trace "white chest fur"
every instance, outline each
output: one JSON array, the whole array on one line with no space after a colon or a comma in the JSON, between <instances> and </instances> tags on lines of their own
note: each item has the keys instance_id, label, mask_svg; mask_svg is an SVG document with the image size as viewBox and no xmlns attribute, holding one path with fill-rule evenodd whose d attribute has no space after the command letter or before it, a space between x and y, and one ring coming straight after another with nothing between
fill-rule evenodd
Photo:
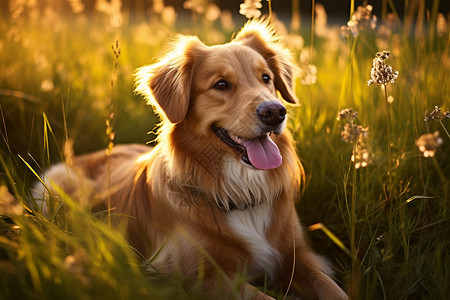
<instances>
[{"instance_id":1,"label":"white chest fur","mask_svg":"<svg viewBox=\"0 0 450 300\"><path fill-rule=\"evenodd\" d=\"M268 184L267 179L267 171L256 170L246 165L242 162L237 160L233 157L227 157L227 160L224 166L224 170L221 191L217 196L227 198L239 207L243 207L243 204L251 206L267 203L267 204L271 204L276 196L279 192L277 188Z\"/></svg>"},{"instance_id":2,"label":"white chest fur","mask_svg":"<svg viewBox=\"0 0 450 300\"><path fill-rule=\"evenodd\" d=\"M266 231L270 224L271 220L271 206L267 203L262 203L262 204L242 210L236 210L229 213L227 217L228 224L243 241L247 243L248 249L252 256L252 260L249 262L248 273L252 274L266 271L268 276L270 277L277 266L280 262L281 257L279 252L267 241L266 235Z\"/></svg>"},{"instance_id":3,"label":"white chest fur","mask_svg":"<svg viewBox=\"0 0 450 300\"><path fill-rule=\"evenodd\" d=\"M223 180L225 192L232 201L239 205L245 203L249 205L246 209L242 210L236 209L228 213L227 218L227 223L233 230L247 245L248 249L252 256L248 266L248 273L253 274L266 271L269 277L281 261L281 255L268 241L266 237L267 228L269 228L272 216L272 207L273 201L278 193L278 190L267 182L267 171L256 170L231 157L225 164L224 180Z\"/></svg>"}]
</instances>

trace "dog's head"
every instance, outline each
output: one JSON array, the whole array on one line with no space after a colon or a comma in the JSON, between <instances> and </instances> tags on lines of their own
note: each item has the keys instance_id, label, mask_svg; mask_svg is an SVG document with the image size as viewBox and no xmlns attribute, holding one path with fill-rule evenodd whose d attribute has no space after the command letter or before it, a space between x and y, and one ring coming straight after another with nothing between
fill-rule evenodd
<instances>
[{"instance_id":1,"label":"dog's head","mask_svg":"<svg viewBox=\"0 0 450 300\"><path fill-rule=\"evenodd\" d=\"M237 35L231 43L207 47L195 37L180 36L168 54L155 64L138 69L136 74L137 82L136 91L146 96L150 104L154 106L164 121L174 124L189 123L195 124L196 134L204 135L213 132L234 152L238 152L245 163L259 169L270 169L280 167L282 159L278 148L271 136L282 134L286 124L286 109L278 95L285 101L291 103L297 102L293 87L293 71L289 52L278 44L272 28L267 21L254 21L248 23Z\"/></svg>"}]
</instances>

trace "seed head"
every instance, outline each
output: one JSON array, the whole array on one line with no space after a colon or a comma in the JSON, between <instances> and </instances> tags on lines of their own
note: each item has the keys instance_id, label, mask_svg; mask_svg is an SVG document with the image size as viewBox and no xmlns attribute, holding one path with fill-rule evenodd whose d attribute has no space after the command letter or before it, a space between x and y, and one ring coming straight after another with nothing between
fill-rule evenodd
<instances>
[{"instance_id":1,"label":"seed head","mask_svg":"<svg viewBox=\"0 0 450 300\"><path fill-rule=\"evenodd\" d=\"M370 163L371 157L367 145L368 129L358 125L353 124L355 119L358 117L358 112L353 110L352 108L347 108L341 110L338 114L337 120L344 120L344 119L348 121L341 132L341 137L344 142L354 144L353 153L351 159L356 169L362 167L366 167Z\"/></svg>"},{"instance_id":2,"label":"seed head","mask_svg":"<svg viewBox=\"0 0 450 300\"><path fill-rule=\"evenodd\" d=\"M446 17L443 13L438 13L437 15L436 26L436 30L438 35L440 36L444 36L448 31L448 26L447 22Z\"/></svg>"},{"instance_id":3,"label":"seed head","mask_svg":"<svg viewBox=\"0 0 450 300\"><path fill-rule=\"evenodd\" d=\"M203 0L188 0L183 3L183 7L188 10L190 10L198 14L204 14L206 10L206 2Z\"/></svg>"},{"instance_id":4,"label":"seed head","mask_svg":"<svg viewBox=\"0 0 450 300\"><path fill-rule=\"evenodd\" d=\"M49 79L46 79L41 82L41 86L40 87L41 91L46 92L50 92L54 90L54 85L53 81Z\"/></svg>"},{"instance_id":5,"label":"seed head","mask_svg":"<svg viewBox=\"0 0 450 300\"><path fill-rule=\"evenodd\" d=\"M300 81L302 85L312 85L316 83L317 79L317 68L315 65L311 64L306 64L308 65L303 65L300 69Z\"/></svg>"},{"instance_id":6,"label":"seed head","mask_svg":"<svg viewBox=\"0 0 450 300\"><path fill-rule=\"evenodd\" d=\"M312 63L312 54L310 50L305 48L301 50L299 57L299 75L300 81L302 85L312 85L316 83L317 79L317 67L313 64Z\"/></svg>"},{"instance_id":7,"label":"seed head","mask_svg":"<svg viewBox=\"0 0 450 300\"><path fill-rule=\"evenodd\" d=\"M346 123L342 132L341 133L341 137L344 142L348 143L352 143L357 142L360 138L364 138L368 136L367 135L368 129L363 127L359 125L355 125L350 123Z\"/></svg>"},{"instance_id":8,"label":"seed head","mask_svg":"<svg viewBox=\"0 0 450 300\"><path fill-rule=\"evenodd\" d=\"M366 167L371 161L371 157L367 144L368 132L368 128L362 128L362 131L357 140L355 145L354 152L351 158L352 162L355 164L355 168L358 169L362 167Z\"/></svg>"},{"instance_id":9,"label":"seed head","mask_svg":"<svg viewBox=\"0 0 450 300\"><path fill-rule=\"evenodd\" d=\"M241 3L239 13L242 15L246 16L248 19L253 18L259 18L261 15L261 11L259 10L263 7L262 6L261 0L245 0L244 3Z\"/></svg>"},{"instance_id":10,"label":"seed head","mask_svg":"<svg viewBox=\"0 0 450 300\"><path fill-rule=\"evenodd\" d=\"M441 137L439 137L439 133L440 132L436 131L434 133L426 134L422 134L416 142L416 144L419 149L422 153L424 157L433 157L435 154L437 149L441 146L443 141Z\"/></svg>"},{"instance_id":11,"label":"seed head","mask_svg":"<svg viewBox=\"0 0 450 300\"><path fill-rule=\"evenodd\" d=\"M344 108L346 109L342 109L338 114L337 119L338 121L346 119L347 120L351 123L358 117L358 112L353 110L352 108Z\"/></svg>"},{"instance_id":12,"label":"seed head","mask_svg":"<svg viewBox=\"0 0 450 300\"><path fill-rule=\"evenodd\" d=\"M348 21L346 26L341 26L341 34L346 37L351 33L354 37L358 36L361 31L366 31L375 29L377 21L377 17L372 14L373 7L370 5L363 6L358 6L352 15L350 21Z\"/></svg>"},{"instance_id":13,"label":"seed head","mask_svg":"<svg viewBox=\"0 0 450 300\"><path fill-rule=\"evenodd\" d=\"M376 57L381 60L383 61L389 58L390 52L391 51L383 50L385 51L378 52L376 53Z\"/></svg>"},{"instance_id":14,"label":"seed head","mask_svg":"<svg viewBox=\"0 0 450 300\"><path fill-rule=\"evenodd\" d=\"M347 143L355 144L354 151L351 157L351 161L355 164L355 168L358 169L362 167L366 167L370 163L371 159L367 144L368 128L363 128L362 126L354 125L346 122L344 129L341 133L342 140Z\"/></svg>"},{"instance_id":15,"label":"seed head","mask_svg":"<svg viewBox=\"0 0 450 300\"><path fill-rule=\"evenodd\" d=\"M425 112L424 121L426 122L435 121L439 121L445 118L450 118L450 111L442 112L440 107L436 106L435 105L435 109L430 113L427 111Z\"/></svg>"},{"instance_id":16,"label":"seed head","mask_svg":"<svg viewBox=\"0 0 450 300\"><path fill-rule=\"evenodd\" d=\"M383 51L378 53L377 51L376 56L373 60L373 66L371 70L371 79L368 80L368 87L372 84L379 85L386 85L389 83L395 83L395 81L398 77L398 71L394 71L391 66L386 64L385 60L389 59L390 51Z\"/></svg>"}]
</instances>

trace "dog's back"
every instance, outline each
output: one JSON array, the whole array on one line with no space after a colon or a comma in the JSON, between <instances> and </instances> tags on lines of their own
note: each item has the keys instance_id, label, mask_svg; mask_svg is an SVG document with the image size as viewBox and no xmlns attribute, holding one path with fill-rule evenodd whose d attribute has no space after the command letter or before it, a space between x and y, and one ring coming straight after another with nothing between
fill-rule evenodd
<instances>
[{"instance_id":1,"label":"dog's back","mask_svg":"<svg viewBox=\"0 0 450 300\"><path fill-rule=\"evenodd\" d=\"M60 163L53 166L48 170L42 174L41 179L43 183L37 182L31 190L39 209L45 214L49 214L49 202L57 198L50 199L51 196L56 197L61 197L61 192L77 201L83 206L93 208L98 206L106 208L104 200L121 186L125 186L125 182L132 182L137 159L141 156L151 152L152 148L147 146L136 144L118 145L113 148L109 155L106 150L100 150L96 152L74 157L70 164L64 163Z\"/></svg>"}]
</instances>

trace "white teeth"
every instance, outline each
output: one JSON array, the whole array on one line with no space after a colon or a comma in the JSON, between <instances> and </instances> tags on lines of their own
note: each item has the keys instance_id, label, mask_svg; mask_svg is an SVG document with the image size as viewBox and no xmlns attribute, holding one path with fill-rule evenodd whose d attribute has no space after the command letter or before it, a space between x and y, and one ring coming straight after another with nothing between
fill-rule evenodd
<instances>
[{"instance_id":1,"label":"white teeth","mask_svg":"<svg viewBox=\"0 0 450 300\"><path fill-rule=\"evenodd\" d=\"M240 137L233 134L229 132L228 133L231 139L235 142L239 144L243 144L242 143L243 138ZM272 132L269 132L265 134L266 136L270 138L272 134Z\"/></svg>"},{"instance_id":2,"label":"white teeth","mask_svg":"<svg viewBox=\"0 0 450 300\"><path fill-rule=\"evenodd\" d=\"M233 141L234 141L239 144L242 144L242 138L239 137L231 133L229 133L229 135Z\"/></svg>"}]
</instances>

